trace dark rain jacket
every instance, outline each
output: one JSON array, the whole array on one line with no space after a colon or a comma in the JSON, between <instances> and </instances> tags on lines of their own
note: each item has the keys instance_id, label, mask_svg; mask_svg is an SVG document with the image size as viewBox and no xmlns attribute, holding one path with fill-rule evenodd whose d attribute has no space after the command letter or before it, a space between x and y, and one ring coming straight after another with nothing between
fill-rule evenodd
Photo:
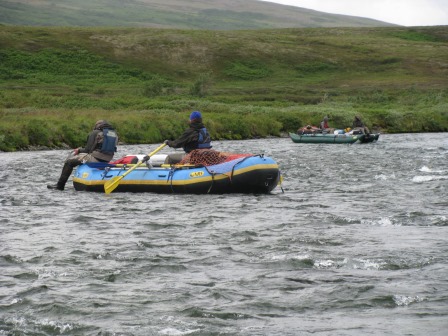
<instances>
[{"instance_id":1,"label":"dark rain jacket","mask_svg":"<svg viewBox=\"0 0 448 336\"><path fill-rule=\"evenodd\" d=\"M189 128L185 130L183 134L179 138L175 140L169 141L167 143L168 146L174 148L183 148L187 154L193 150L198 149L199 133L201 129L205 127L202 122L198 121L192 121ZM208 140L210 138L208 131L207 133Z\"/></svg>"},{"instance_id":2,"label":"dark rain jacket","mask_svg":"<svg viewBox=\"0 0 448 336\"><path fill-rule=\"evenodd\" d=\"M355 118L355 119L352 124L352 128L363 127L364 127L364 124L359 118Z\"/></svg>"},{"instance_id":3,"label":"dark rain jacket","mask_svg":"<svg viewBox=\"0 0 448 336\"><path fill-rule=\"evenodd\" d=\"M113 130L112 124L104 123L89 133L85 147L79 149L79 153L88 153L92 155L92 156L100 161L110 162L115 154L110 152L106 153L101 151L103 140L103 129L109 129Z\"/></svg>"}]
</instances>

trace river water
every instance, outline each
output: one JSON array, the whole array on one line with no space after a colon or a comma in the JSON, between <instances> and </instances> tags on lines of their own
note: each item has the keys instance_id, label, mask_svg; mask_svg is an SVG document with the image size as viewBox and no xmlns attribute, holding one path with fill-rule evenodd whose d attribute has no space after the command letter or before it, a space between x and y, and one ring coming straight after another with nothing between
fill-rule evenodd
<instances>
[{"instance_id":1,"label":"river water","mask_svg":"<svg viewBox=\"0 0 448 336\"><path fill-rule=\"evenodd\" d=\"M47 190L46 184L57 181L67 151L0 153L0 335L441 335L448 335L448 133L381 135L377 143L345 145L323 144L294 144L289 138L214 142L217 150L269 155L279 163L284 180L281 186L268 195L173 195L76 192L70 182L64 192ZM157 147L153 146L121 146L117 158L127 154L145 154Z\"/></svg>"}]
</instances>

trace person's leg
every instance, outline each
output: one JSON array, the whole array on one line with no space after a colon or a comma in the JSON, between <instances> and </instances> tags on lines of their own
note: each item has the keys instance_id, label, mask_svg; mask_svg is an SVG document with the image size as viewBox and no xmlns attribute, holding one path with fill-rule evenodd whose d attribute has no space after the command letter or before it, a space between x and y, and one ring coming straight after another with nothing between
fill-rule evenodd
<instances>
[{"instance_id":1,"label":"person's leg","mask_svg":"<svg viewBox=\"0 0 448 336\"><path fill-rule=\"evenodd\" d=\"M185 153L173 153L166 156L164 164L174 164L178 163L182 160L185 155Z\"/></svg>"},{"instance_id":2,"label":"person's leg","mask_svg":"<svg viewBox=\"0 0 448 336\"><path fill-rule=\"evenodd\" d=\"M87 155L85 154L80 154L73 157L67 159L64 164L61 174L57 183L52 185L47 185L47 188L50 189L64 190L66 184L75 167L83 163L84 160Z\"/></svg>"}]
</instances>

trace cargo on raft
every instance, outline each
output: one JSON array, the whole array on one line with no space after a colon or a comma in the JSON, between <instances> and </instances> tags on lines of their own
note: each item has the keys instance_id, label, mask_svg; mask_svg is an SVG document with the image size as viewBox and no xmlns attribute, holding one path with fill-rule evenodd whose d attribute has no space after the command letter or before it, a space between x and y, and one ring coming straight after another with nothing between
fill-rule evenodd
<instances>
[{"instance_id":1,"label":"cargo on raft","mask_svg":"<svg viewBox=\"0 0 448 336\"><path fill-rule=\"evenodd\" d=\"M131 169L134 169L121 179L114 192L142 192L165 193L201 194L210 193L216 194L235 193L269 193L278 185L281 177L278 164L271 158L263 155L222 153L214 151L220 155L219 163L207 165L194 163L187 163L183 160L182 164L168 165L164 164L166 155L154 155L145 163L140 163L143 156L128 156L122 159L109 163L96 162L83 164L78 166L73 178L74 189L80 191L105 192L105 182L124 174ZM208 150L198 150L205 154L212 152ZM134 167L135 163L122 163L127 162L138 162L138 166ZM130 157L134 160L126 160Z\"/></svg>"}]
</instances>

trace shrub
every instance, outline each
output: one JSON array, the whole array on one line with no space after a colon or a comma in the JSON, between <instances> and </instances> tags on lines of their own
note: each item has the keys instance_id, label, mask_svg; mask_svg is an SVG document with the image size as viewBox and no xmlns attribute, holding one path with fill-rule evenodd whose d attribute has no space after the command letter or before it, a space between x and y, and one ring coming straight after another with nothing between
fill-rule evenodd
<instances>
[{"instance_id":1,"label":"shrub","mask_svg":"<svg viewBox=\"0 0 448 336\"><path fill-rule=\"evenodd\" d=\"M199 97L204 97L207 95L212 82L210 73L203 73L198 76L198 77L195 82L191 85L190 90L190 95L196 96Z\"/></svg>"},{"instance_id":2,"label":"shrub","mask_svg":"<svg viewBox=\"0 0 448 336\"><path fill-rule=\"evenodd\" d=\"M230 63L228 64L223 72L229 77L236 78L234 79L251 80L258 79L266 77L270 74L270 70L266 66L260 62L253 60L251 61L242 61Z\"/></svg>"},{"instance_id":3,"label":"shrub","mask_svg":"<svg viewBox=\"0 0 448 336\"><path fill-rule=\"evenodd\" d=\"M42 144L52 145L53 143L50 133L48 129L48 124L41 120L35 119L31 119L28 123L25 130L28 136L28 143L31 145L44 145Z\"/></svg>"}]
</instances>

